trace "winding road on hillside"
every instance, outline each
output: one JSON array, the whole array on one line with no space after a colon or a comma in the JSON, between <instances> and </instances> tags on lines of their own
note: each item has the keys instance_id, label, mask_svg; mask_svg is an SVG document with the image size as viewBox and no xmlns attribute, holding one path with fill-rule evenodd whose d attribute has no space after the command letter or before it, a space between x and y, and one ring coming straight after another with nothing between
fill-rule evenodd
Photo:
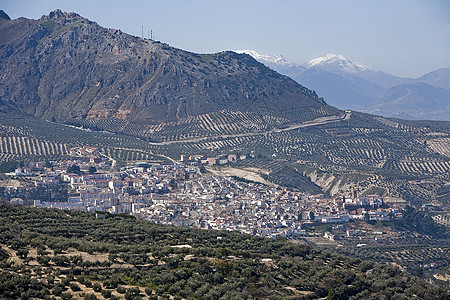
<instances>
[{"instance_id":1,"label":"winding road on hillside","mask_svg":"<svg viewBox=\"0 0 450 300\"><path fill-rule=\"evenodd\" d=\"M323 125L336 122L342 121L349 120L351 116L351 111L346 111L343 116L330 116L318 118L314 120L301 123L302 124L294 124L288 127L284 128L275 128L270 130L257 132L252 132L236 134L222 135L204 137L188 139L177 140L161 142L148 142L149 144L154 145L162 146L163 145L169 145L179 143L185 143L198 142L217 139L222 139L253 136L260 135L266 135L272 133L277 133L289 131L307 127Z\"/></svg>"}]
</instances>

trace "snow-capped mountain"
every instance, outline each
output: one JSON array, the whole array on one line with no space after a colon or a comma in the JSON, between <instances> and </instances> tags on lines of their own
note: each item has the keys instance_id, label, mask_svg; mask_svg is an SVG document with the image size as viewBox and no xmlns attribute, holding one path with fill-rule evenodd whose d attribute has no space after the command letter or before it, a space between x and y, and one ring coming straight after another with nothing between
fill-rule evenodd
<instances>
[{"instance_id":1,"label":"snow-capped mountain","mask_svg":"<svg viewBox=\"0 0 450 300\"><path fill-rule=\"evenodd\" d=\"M265 54L261 54L253 50L238 50L234 51L234 52L242 54L243 53L247 54L251 56L257 60L261 62L269 63L278 65L283 66L292 66L296 65L296 64L290 61L280 54L277 54L273 56Z\"/></svg>"},{"instance_id":2,"label":"snow-capped mountain","mask_svg":"<svg viewBox=\"0 0 450 300\"><path fill-rule=\"evenodd\" d=\"M307 68L317 67L330 72L345 73L352 73L371 72L376 71L371 68L365 65L358 62L353 62L341 55L327 54L326 56L313 59L303 65Z\"/></svg>"},{"instance_id":3,"label":"snow-capped mountain","mask_svg":"<svg viewBox=\"0 0 450 300\"><path fill-rule=\"evenodd\" d=\"M363 79L380 86L384 88L389 88L398 84L408 83L409 79L399 77L380 71L358 62L354 62L341 55L332 54L328 54L325 56L313 59L302 65L308 69L314 68L318 69L342 76L360 85L360 80Z\"/></svg>"},{"instance_id":4,"label":"snow-capped mountain","mask_svg":"<svg viewBox=\"0 0 450 300\"><path fill-rule=\"evenodd\" d=\"M361 63L352 61L341 55L331 54L312 59L305 63L299 64L293 62L279 54L273 56L259 53L253 50L240 50L239 53L246 53L267 66L281 73L290 77L306 87L313 89L331 105L344 109L352 109L392 117L401 116L405 118L441 120L450 120L450 67L434 71L416 79L398 77L375 69Z\"/></svg>"},{"instance_id":5,"label":"snow-capped mountain","mask_svg":"<svg viewBox=\"0 0 450 300\"><path fill-rule=\"evenodd\" d=\"M244 53L250 55L258 61L282 74L290 77L295 80L294 76L295 77L300 74L307 69L285 58L283 55L279 54L273 55L261 54L253 50L237 50L234 52L240 53Z\"/></svg>"}]
</instances>

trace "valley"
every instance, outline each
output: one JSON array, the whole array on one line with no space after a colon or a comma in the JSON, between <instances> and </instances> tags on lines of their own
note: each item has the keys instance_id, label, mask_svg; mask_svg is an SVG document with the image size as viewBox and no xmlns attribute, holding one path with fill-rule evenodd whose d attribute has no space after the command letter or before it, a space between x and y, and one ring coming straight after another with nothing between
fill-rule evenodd
<instances>
[{"instance_id":1,"label":"valley","mask_svg":"<svg viewBox=\"0 0 450 300\"><path fill-rule=\"evenodd\" d=\"M448 293L448 256L450 196L450 121L414 121L334 107L312 90L262 64L249 55L228 51L211 54L199 54L179 49L152 39L132 36L115 29L107 29L77 14L55 10L37 20L22 18L13 20L0 16L0 224L0 298L43 298L50 294L62 299L80 298L219 299L245 299L268 298L290 299L396 297L444 299ZM346 66L381 84L381 79L392 80L399 85L416 84L380 74L361 64L346 62ZM320 59L309 62L312 69L326 60ZM393 92L392 101L402 97L402 90ZM382 88L416 90L416 86ZM442 116L448 111L444 104L437 112ZM326 57L333 60L346 61L342 56ZM436 76L424 76L431 84ZM429 94L439 96L434 86ZM425 283L422 278L445 289Z\"/></svg>"}]
</instances>

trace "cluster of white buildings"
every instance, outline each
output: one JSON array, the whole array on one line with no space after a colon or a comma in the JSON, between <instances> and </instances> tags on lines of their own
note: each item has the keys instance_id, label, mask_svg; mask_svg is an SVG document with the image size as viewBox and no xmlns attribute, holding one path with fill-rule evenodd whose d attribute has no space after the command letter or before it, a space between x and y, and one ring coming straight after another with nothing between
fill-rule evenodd
<instances>
[{"instance_id":1,"label":"cluster of white buildings","mask_svg":"<svg viewBox=\"0 0 450 300\"><path fill-rule=\"evenodd\" d=\"M31 202L34 206L86 211L90 212L101 211L116 214L121 213L132 214L157 223L209 229L234 230L250 234L270 237L304 235L306 233L303 227L305 223L345 223L354 220L384 220L401 216L401 211L393 208L385 208L382 199L378 196L354 196L350 199L326 197L322 194L318 195L311 195L280 187L239 181L239 178L216 176L200 173L198 167L191 163L206 161L210 164L221 163L201 156L193 156L186 158L188 165L183 162L163 164L141 164L129 166L118 171L110 171L109 166L104 159L92 156L89 162L74 161L54 162L51 168L44 168L35 183L36 187L49 187L66 183L69 190L68 202L45 202L37 200ZM95 153L93 149L73 149L78 154ZM75 163L81 172L68 172ZM237 160L237 156L233 154L226 157L227 161ZM11 200L16 204L24 204L23 200L17 198ZM89 173L93 167L97 172ZM218 161L223 158L213 158Z\"/></svg>"},{"instance_id":2,"label":"cluster of white buildings","mask_svg":"<svg viewBox=\"0 0 450 300\"><path fill-rule=\"evenodd\" d=\"M323 195L310 195L284 188L253 183L245 183L230 177L226 177L207 175L202 175L186 181L176 189L152 201L152 205L139 209L136 213L148 220L158 223L209 229L228 230L235 230L245 233L270 237L304 235L305 231L302 227L306 223L316 222L327 223L346 223L353 219L362 219L367 212L378 219L387 212L398 212L389 208L380 208L382 201L370 210L365 204L354 211L348 211L343 205L345 200L338 198L328 198Z\"/></svg>"}]
</instances>

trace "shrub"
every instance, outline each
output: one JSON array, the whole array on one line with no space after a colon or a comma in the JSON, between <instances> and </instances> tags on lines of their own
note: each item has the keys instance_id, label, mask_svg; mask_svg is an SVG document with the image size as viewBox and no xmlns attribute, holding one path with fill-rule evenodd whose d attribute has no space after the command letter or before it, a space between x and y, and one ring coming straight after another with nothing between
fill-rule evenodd
<instances>
[{"instance_id":1,"label":"shrub","mask_svg":"<svg viewBox=\"0 0 450 300\"><path fill-rule=\"evenodd\" d=\"M61 293L60 297L61 297L62 300L68 300L72 299L73 296L69 293Z\"/></svg>"},{"instance_id":2,"label":"shrub","mask_svg":"<svg viewBox=\"0 0 450 300\"><path fill-rule=\"evenodd\" d=\"M118 286L116 290L117 292L121 294L125 294L126 292L126 288L122 286Z\"/></svg>"},{"instance_id":3,"label":"shrub","mask_svg":"<svg viewBox=\"0 0 450 300\"><path fill-rule=\"evenodd\" d=\"M112 294L112 291L110 290L102 290L101 293L102 296L106 298L111 298Z\"/></svg>"},{"instance_id":4,"label":"shrub","mask_svg":"<svg viewBox=\"0 0 450 300\"><path fill-rule=\"evenodd\" d=\"M85 294L84 297L85 300L95 300L99 299L94 295L96 294Z\"/></svg>"},{"instance_id":5,"label":"shrub","mask_svg":"<svg viewBox=\"0 0 450 300\"><path fill-rule=\"evenodd\" d=\"M99 283L95 283L93 286L93 290L96 292L100 292L102 289L101 285Z\"/></svg>"},{"instance_id":6,"label":"shrub","mask_svg":"<svg viewBox=\"0 0 450 300\"><path fill-rule=\"evenodd\" d=\"M56 285L53 289L52 293L57 296L61 295L61 294L63 291L64 290L62 286L58 285Z\"/></svg>"},{"instance_id":7,"label":"shrub","mask_svg":"<svg viewBox=\"0 0 450 300\"><path fill-rule=\"evenodd\" d=\"M81 290L79 286L75 283L71 283L69 286L72 291L77 292L75 291L79 291Z\"/></svg>"}]
</instances>

